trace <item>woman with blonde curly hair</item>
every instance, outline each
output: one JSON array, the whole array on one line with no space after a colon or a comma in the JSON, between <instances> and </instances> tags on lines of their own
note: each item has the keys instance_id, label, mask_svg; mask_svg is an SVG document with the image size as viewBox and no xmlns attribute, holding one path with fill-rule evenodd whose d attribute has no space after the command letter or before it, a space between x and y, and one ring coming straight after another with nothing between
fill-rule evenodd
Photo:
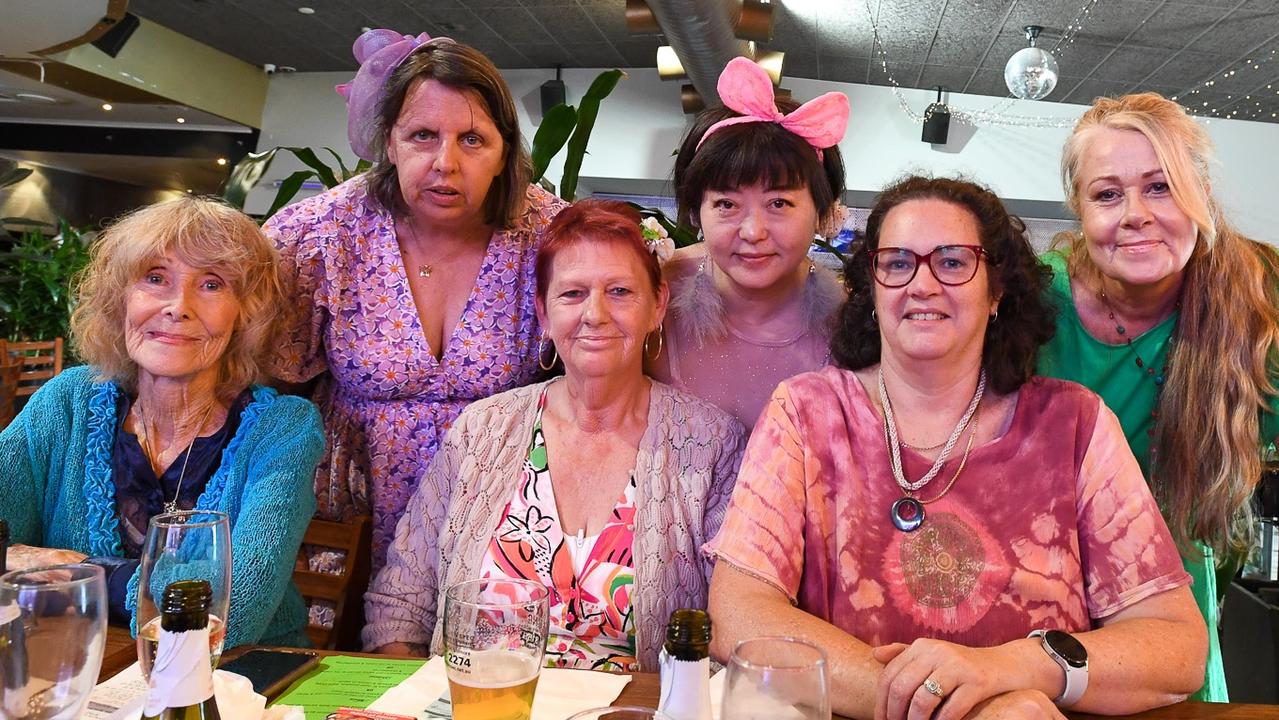
<instances>
[{"instance_id":1,"label":"woman with blonde curly hair","mask_svg":"<svg viewBox=\"0 0 1279 720\"><path fill-rule=\"evenodd\" d=\"M1063 151L1062 172L1068 202L1080 218L1083 231L1043 258L1055 273L1050 292L1058 306L1057 333L1040 354L1040 373L1078 382L1099 393L1115 413L1163 511L1193 581L1193 592L1210 631L1211 647L1205 682L1195 699L1226 701L1226 688L1217 637L1216 566L1244 552L1249 545L1251 517L1249 499L1262 470L1261 448L1279 434L1275 384L1272 375L1279 337L1279 256L1268 246L1245 237L1229 224L1211 193L1208 164L1213 150L1207 133L1177 104L1151 92L1097 100L1078 122Z\"/></svg>"},{"instance_id":2,"label":"woman with blonde curly hair","mask_svg":"<svg viewBox=\"0 0 1279 720\"><path fill-rule=\"evenodd\" d=\"M8 558L11 569L84 560L106 568L112 621L128 623L134 613L128 590L137 570L149 519L166 511L195 509L225 512L232 520L232 591L226 644L303 644L306 616L300 596L290 581L293 561L315 505L310 483L324 445L319 415L310 402L257 385L281 299L276 252L249 217L216 201L186 197L137 210L107 229L94 244L90 263L79 280L72 330L77 351L90 365L66 370L39 390L15 421L0 434L0 517L8 522L15 544Z\"/></svg>"}]
</instances>

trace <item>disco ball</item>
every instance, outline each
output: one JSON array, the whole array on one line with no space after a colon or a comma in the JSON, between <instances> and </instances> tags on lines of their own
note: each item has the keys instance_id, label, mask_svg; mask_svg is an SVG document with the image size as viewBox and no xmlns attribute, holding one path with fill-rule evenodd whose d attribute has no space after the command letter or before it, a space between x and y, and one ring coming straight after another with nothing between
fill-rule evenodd
<instances>
[{"instance_id":1,"label":"disco ball","mask_svg":"<svg viewBox=\"0 0 1279 720\"><path fill-rule=\"evenodd\" d=\"M1015 96L1022 99L1039 100L1049 95L1056 86L1058 77L1058 64L1051 53L1036 47L1027 47L1014 54L1007 62L1004 73L1004 78L1009 91Z\"/></svg>"}]
</instances>

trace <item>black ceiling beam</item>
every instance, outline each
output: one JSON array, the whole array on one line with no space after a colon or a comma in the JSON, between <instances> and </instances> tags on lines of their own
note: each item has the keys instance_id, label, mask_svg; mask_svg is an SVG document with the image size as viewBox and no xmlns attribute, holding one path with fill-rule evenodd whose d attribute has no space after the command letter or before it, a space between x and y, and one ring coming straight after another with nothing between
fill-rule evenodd
<instances>
[{"instance_id":1,"label":"black ceiling beam","mask_svg":"<svg viewBox=\"0 0 1279 720\"><path fill-rule=\"evenodd\" d=\"M231 166L256 147L260 131L255 129L246 133L95 126L83 126L0 122L0 148L11 150L204 159L226 158Z\"/></svg>"}]
</instances>

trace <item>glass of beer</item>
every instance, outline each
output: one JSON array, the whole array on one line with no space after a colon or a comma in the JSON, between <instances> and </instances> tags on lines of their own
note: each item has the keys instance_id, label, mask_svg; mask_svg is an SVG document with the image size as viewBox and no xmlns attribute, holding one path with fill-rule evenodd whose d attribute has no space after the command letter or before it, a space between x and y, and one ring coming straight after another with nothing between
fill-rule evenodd
<instances>
[{"instance_id":1,"label":"glass of beer","mask_svg":"<svg viewBox=\"0 0 1279 720\"><path fill-rule=\"evenodd\" d=\"M449 588L446 594L444 621L444 654L454 720L529 720L535 690L546 646L549 616L549 593L543 585L534 581L507 579L483 579L460 583Z\"/></svg>"}]
</instances>

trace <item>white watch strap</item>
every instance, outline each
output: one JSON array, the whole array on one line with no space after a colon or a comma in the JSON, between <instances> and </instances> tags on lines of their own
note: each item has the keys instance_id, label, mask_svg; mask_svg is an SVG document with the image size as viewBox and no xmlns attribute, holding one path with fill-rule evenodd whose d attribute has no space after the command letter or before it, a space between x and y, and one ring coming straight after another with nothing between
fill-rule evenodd
<instances>
[{"instance_id":1,"label":"white watch strap","mask_svg":"<svg viewBox=\"0 0 1279 720\"><path fill-rule=\"evenodd\" d=\"M1054 699L1054 704L1063 707L1071 707L1081 699L1087 689L1088 681L1088 671L1087 660L1082 668L1076 668L1071 666L1049 645L1044 637L1047 631L1040 629L1031 632L1028 637L1038 638L1043 649L1062 669L1065 677L1064 688L1060 696Z\"/></svg>"}]
</instances>

